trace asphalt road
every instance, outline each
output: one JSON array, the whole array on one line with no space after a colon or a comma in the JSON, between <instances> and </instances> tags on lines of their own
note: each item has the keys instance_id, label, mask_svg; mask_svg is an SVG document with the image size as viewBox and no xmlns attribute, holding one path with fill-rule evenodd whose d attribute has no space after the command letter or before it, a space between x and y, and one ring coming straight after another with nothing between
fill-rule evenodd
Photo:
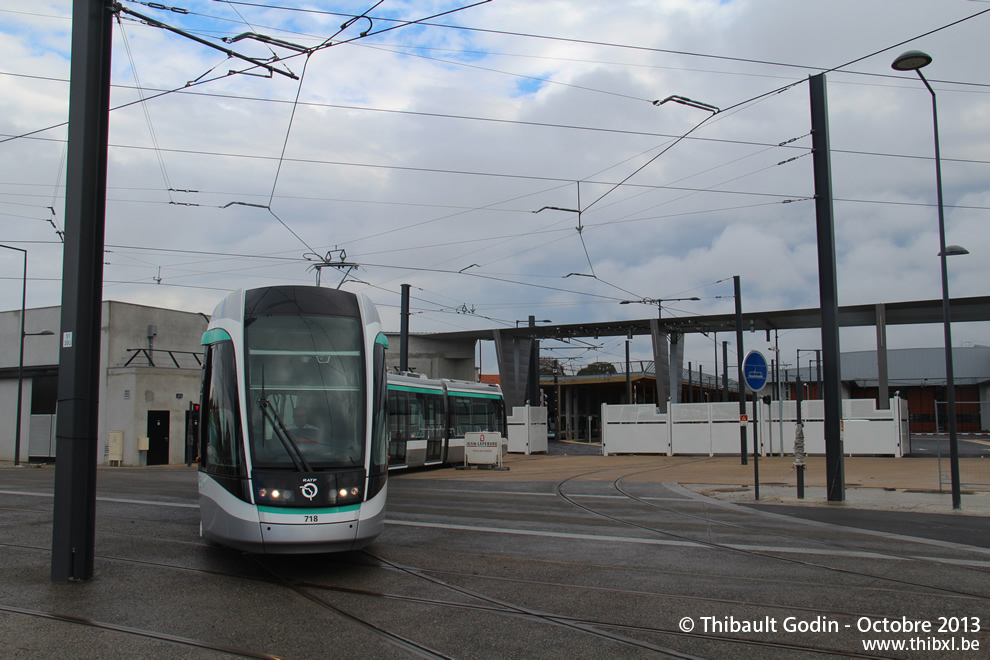
<instances>
[{"instance_id":1,"label":"asphalt road","mask_svg":"<svg viewBox=\"0 0 990 660\"><path fill-rule=\"evenodd\" d=\"M658 481L639 478L660 464L646 457L621 471L603 467L566 480L550 473L529 481L478 479L475 472L441 471L392 476L389 485L388 525L366 552L288 557L248 555L203 543L198 536L197 472L186 468L100 469L97 507L96 578L78 584L55 584L49 580L53 469L0 468L0 631L0 656L7 658L332 658L513 658L694 657L717 658L876 657L944 658L946 649L990 645L990 552L979 530L964 531L962 537L923 538L920 527L960 527L959 516L879 516L886 528L862 530L849 517L827 524L706 499ZM922 650L867 649L865 645L895 642Z\"/></svg>"}]
</instances>

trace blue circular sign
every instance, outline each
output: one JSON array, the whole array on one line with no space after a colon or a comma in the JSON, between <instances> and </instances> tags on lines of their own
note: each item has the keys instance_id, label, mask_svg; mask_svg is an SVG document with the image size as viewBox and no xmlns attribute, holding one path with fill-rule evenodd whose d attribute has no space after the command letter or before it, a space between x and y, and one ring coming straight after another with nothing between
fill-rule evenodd
<instances>
[{"instance_id":1,"label":"blue circular sign","mask_svg":"<svg viewBox=\"0 0 990 660\"><path fill-rule=\"evenodd\" d=\"M766 386L769 372L768 364L764 356L758 351L750 351L745 357L743 363L743 379L747 387L754 392L758 392Z\"/></svg>"}]
</instances>

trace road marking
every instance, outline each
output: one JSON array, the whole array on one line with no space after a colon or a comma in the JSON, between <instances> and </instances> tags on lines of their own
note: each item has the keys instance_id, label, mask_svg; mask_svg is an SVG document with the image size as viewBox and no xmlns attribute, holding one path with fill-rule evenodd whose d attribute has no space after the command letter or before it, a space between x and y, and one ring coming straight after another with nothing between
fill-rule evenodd
<instances>
[{"instance_id":1,"label":"road marking","mask_svg":"<svg viewBox=\"0 0 990 660\"><path fill-rule=\"evenodd\" d=\"M97 497L95 501L102 502L124 503L144 505L199 509L199 504L142 500L121 498ZM6 490L0 490L0 495L29 496L38 497L53 498L54 494L50 493L26 491Z\"/></svg>"},{"instance_id":2,"label":"road marking","mask_svg":"<svg viewBox=\"0 0 990 660\"><path fill-rule=\"evenodd\" d=\"M624 543L691 548L702 548L715 549L710 545L689 541L656 539L588 534L556 532L508 528L394 520L386 520L386 524L392 525L487 533L504 534L615 543ZM990 561L936 558L927 556L900 556L871 552L834 549L787 547L739 544L717 544L723 548L752 552L767 553L813 555L868 559L912 561L917 560L943 562L966 566L990 568Z\"/></svg>"}]
</instances>

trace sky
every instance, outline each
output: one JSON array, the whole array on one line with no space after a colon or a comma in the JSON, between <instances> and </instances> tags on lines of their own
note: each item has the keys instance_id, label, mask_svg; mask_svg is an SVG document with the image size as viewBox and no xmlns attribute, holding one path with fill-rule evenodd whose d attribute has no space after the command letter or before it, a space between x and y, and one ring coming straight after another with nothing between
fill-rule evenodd
<instances>
[{"instance_id":1,"label":"sky","mask_svg":"<svg viewBox=\"0 0 990 660\"><path fill-rule=\"evenodd\" d=\"M732 312L732 276L740 276L744 312L818 307L819 299L808 77L826 73L839 305L940 299L939 241L931 96L916 73L892 71L894 57L909 49L924 50L934 59L923 71L937 97L947 244L963 245L971 253L948 260L951 296L985 296L990 270L990 83L990 3L971 0L618 0L606 3L554 0L340 2L176 0L177 4L128 2L114 25L103 298L209 314L220 299L235 289L278 284L317 284L365 293L378 305L386 330L398 331L400 284L412 286L412 332L514 327L532 316L558 324L654 317L661 298L665 318ZM72 2L0 0L0 244L28 250L27 307L60 305ZM586 343L543 342L543 355L560 358L570 371L594 361L624 361L623 339L588 339ZM23 253L0 248L0 311L20 308ZM941 346L942 328L936 325L888 328L890 348ZM798 350L821 347L817 330L781 332L780 353L792 367ZM689 336L684 358L711 374L716 354L713 337ZM990 344L986 323L953 324L953 345ZM133 11L270 66L269 71L128 14ZM842 329L842 351L874 349L873 328ZM633 360L653 359L648 337L632 342ZM479 356L484 373L496 372L490 341ZM747 334L745 350L769 347L762 333ZM658 102L675 95L700 103Z\"/></svg>"}]
</instances>

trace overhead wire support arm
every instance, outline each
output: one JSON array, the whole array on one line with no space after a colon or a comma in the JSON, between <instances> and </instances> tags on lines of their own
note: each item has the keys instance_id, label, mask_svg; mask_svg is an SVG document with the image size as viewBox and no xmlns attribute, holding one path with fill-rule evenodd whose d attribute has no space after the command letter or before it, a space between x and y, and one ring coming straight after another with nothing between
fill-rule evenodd
<instances>
[{"instance_id":1,"label":"overhead wire support arm","mask_svg":"<svg viewBox=\"0 0 990 660\"><path fill-rule=\"evenodd\" d=\"M652 102L654 106L659 106L671 101L694 108L708 111L716 114L720 112L719 108L713 105L691 99L690 98L678 95L672 95L662 100L656 100Z\"/></svg>"},{"instance_id":2,"label":"overhead wire support arm","mask_svg":"<svg viewBox=\"0 0 990 660\"><path fill-rule=\"evenodd\" d=\"M277 68L263 61L243 55L232 50L228 49L147 16L125 7L119 3L114 3L113 12L118 14L122 12L143 21L149 25L169 31L206 46L224 53L229 57L240 59L267 70L271 73L277 73L298 81L298 76L292 72Z\"/></svg>"},{"instance_id":3,"label":"overhead wire support arm","mask_svg":"<svg viewBox=\"0 0 990 660\"><path fill-rule=\"evenodd\" d=\"M300 45L254 32L248 32L232 37L225 37L221 39L225 43L233 43L245 39L252 39L270 45L278 46L301 53L308 53L311 49Z\"/></svg>"}]
</instances>

